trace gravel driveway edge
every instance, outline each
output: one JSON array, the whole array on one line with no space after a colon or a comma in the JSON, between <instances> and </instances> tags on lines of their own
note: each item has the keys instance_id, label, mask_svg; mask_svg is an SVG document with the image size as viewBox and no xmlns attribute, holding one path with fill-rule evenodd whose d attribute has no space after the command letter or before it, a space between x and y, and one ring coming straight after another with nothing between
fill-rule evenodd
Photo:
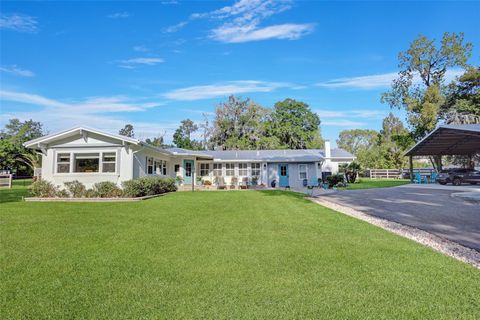
<instances>
[{"instance_id":1,"label":"gravel driveway edge","mask_svg":"<svg viewBox=\"0 0 480 320\"><path fill-rule=\"evenodd\" d=\"M331 202L324 199L314 198L309 197L309 200L316 203L352 217L362 220L386 230L419 243L458 260L469 264L479 269L480 269L480 253L475 250L463 246L459 244L432 234L422 230L380 218L374 217L350 207Z\"/></svg>"}]
</instances>

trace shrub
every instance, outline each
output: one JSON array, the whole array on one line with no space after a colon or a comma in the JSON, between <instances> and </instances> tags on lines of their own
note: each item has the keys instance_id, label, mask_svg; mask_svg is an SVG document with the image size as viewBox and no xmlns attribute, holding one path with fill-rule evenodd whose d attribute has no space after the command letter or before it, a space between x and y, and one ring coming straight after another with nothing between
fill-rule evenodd
<instances>
[{"instance_id":1,"label":"shrub","mask_svg":"<svg viewBox=\"0 0 480 320\"><path fill-rule=\"evenodd\" d=\"M55 195L56 197L63 198L68 198L70 197L70 193L66 190L64 189L60 189L59 191L58 189Z\"/></svg>"},{"instance_id":2,"label":"shrub","mask_svg":"<svg viewBox=\"0 0 480 320\"><path fill-rule=\"evenodd\" d=\"M31 185L31 191L33 196L38 197L42 197L48 198L55 197L57 192L58 188L51 183L45 180L38 180Z\"/></svg>"},{"instance_id":3,"label":"shrub","mask_svg":"<svg viewBox=\"0 0 480 320\"><path fill-rule=\"evenodd\" d=\"M340 182L344 183L344 176L341 174L335 174L327 177L327 181L329 185L329 188L333 188L332 187L337 185Z\"/></svg>"},{"instance_id":4,"label":"shrub","mask_svg":"<svg viewBox=\"0 0 480 320\"><path fill-rule=\"evenodd\" d=\"M85 197L88 198L94 198L98 197L96 191L92 189L87 189L85 192Z\"/></svg>"},{"instance_id":5,"label":"shrub","mask_svg":"<svg viewBox=\"0 0 480 320\"><path fill-rule=\"evenodd\" d=\"M104 198L110 198L121 197L122 195L122 191L115 183L107 181L103 181L105 182L99 182L94 184L93 189L93 191L97 197Z\"/></svg>"},{"instance_id":6,"label":"shrub","mask_svg":"<svg viewBox=\"0 0 480 320\"><path fill-rule=\"evenodd\" d=\"M79 180L75 180L73 181L64 183L66 189L70 194L72 197L76 198L80 198L85 196L86 189L85 185L78 181Z\"/></svg>"},{"instance_id":7,"label":"shrub","mask_svg":"<svg viewBox=\"0 0 480 320\"><path fill-rule=\"evenodd\" d=\"M129 197L140 197L144 196L160 194L177 190L175 183L175 179L171 178L163 178L150 176L132 180L126 181L122 183L123 191L124 196Z\"/></svg>"}]
</instances>

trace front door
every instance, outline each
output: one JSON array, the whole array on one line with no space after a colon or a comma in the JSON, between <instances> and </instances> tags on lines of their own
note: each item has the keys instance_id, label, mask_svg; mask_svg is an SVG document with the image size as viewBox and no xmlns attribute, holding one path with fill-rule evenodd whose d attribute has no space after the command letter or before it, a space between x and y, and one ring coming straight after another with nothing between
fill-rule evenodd
<instances>
[{"instance_id":1,"label":"front door","mask_svg":"<svg viewBox=\"0 0 480 320\"><path fill-rule=\"evenodd\" d=\"M194 161L192 160L184 160L183 164L184 172L184 179L183 183L186 184L192 184L193 169Z\"/></svg>"},{"instance_id":2,"label":"front door","mask_svg":"<svg viewBox=\"0 0 480 320\"><path fill-rule=\"evenodd\" d=\"M285 187L289 186L289 185L288 164L279 164L279 186L281 187Z\"/></svg>"}]
</instances>

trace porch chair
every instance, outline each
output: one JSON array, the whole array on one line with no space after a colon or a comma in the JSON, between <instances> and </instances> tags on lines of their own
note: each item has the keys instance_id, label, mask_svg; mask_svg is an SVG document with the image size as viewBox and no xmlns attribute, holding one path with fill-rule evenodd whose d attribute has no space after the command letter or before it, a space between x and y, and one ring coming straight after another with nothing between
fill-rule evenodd
<instances>
[{"instance_id":1,"label":"porch chair","mask_svg":"<svg viewBox=\"0 0 480 320\"><path fill-rule=\"evenodd\" d=\"M219 176L220 177L216 177L217 187L217 189L226 189L226 186L225 181L223 177Z\"/></svg>"},{"instance_id":2,"label":"porch chair","mask_svg":"<svg viewBox=\"0 0 480 320\"><path fill-rule=\"evenodd\" d=\"M243 177L242 180L239 185L240 189L247 189L248 187L248 177Z\"/></svg>"}]
</instances>

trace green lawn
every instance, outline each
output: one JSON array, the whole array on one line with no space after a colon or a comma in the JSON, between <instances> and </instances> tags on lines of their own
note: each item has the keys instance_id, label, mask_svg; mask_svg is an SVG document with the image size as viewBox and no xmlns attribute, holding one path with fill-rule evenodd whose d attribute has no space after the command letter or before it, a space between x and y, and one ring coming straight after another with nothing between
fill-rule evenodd
<instances>
[{"instance_id":1,"label":"green lawn","mask_svg":"<svg viewBox=\"0 0 480 320\"><path fill-rule=\"evenodd\" d=\"M23 197L27 197L29 194L28 186L31 184L31 179L23 179L19 180L13 180L12 183L12 188L10 189L4 188L0 188L0 203L16 201L20 201Z\"/></svg>"},{"instance_id":2,"label":"green lawn","mask_svg":"<svg viewBox=\"0 0 480 320\"><path fill-rule=\"evenodd\" d=\"M480 271L401 237L307 201L297 194L279 191L233 191L229 192L180 192L137 203L36 203L10 202L2 203L0 213L1 259L1 287L0 315L2 319L35 319L39 318L64 319L173 319L177 318L236 319L293 319L480 319Z\"/></svg>"},{"instance_id":3,"label":"green lawn","mask_svg":"<svg viewBox=\"0 0 480 320\"><path fill-rule=\"evenodd\" d=\"M356 183L350 184L345 188L341 189L348 190L364 189L377 188L381 188L398 186L410 183L410 180L406 179L378 179L360 178L360 182Z\"/></svg>"}]
</instances>

